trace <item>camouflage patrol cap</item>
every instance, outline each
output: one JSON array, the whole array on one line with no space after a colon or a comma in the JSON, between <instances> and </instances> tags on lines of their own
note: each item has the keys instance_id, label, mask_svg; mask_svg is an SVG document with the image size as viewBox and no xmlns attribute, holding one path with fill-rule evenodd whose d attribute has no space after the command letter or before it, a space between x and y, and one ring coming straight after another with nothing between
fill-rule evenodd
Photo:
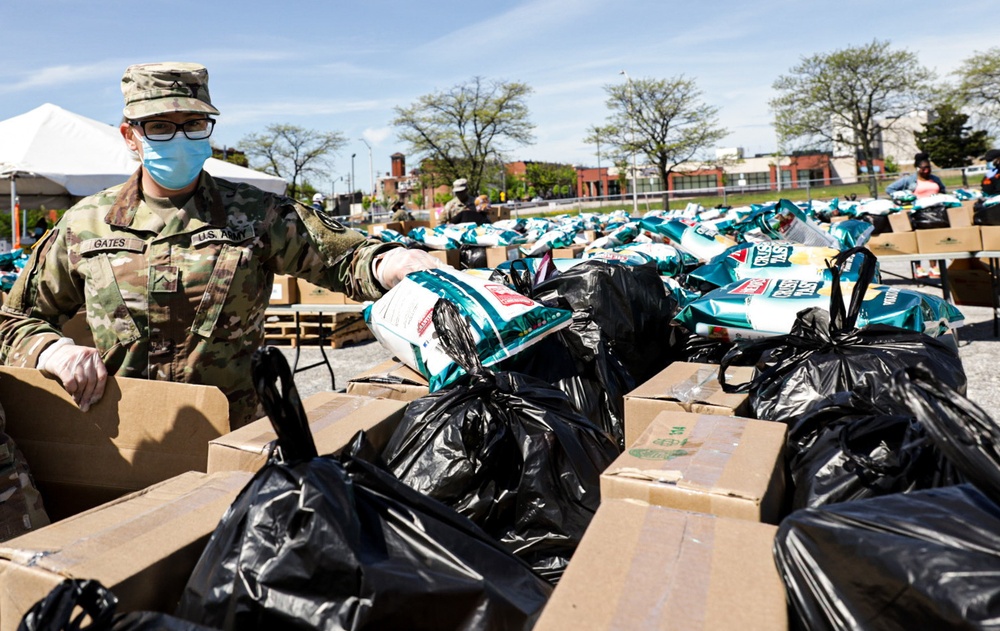
<instances>
[{"instance_id":1,"label":"camouflage patrol cap","mask_svg":"<svg viewBox=\"0 0 1000 631\"><path fill-rule=\"evenodd\" d=\"M125 105L123 112L126 118L136 119L173 112L201 112L211 114L219 114L218 110L211 104L208 87L208 71L204 66L194 63L166 62L131 65L126 69L121 82L121 89L125 99Z\"/></svg>"}]
</instances>

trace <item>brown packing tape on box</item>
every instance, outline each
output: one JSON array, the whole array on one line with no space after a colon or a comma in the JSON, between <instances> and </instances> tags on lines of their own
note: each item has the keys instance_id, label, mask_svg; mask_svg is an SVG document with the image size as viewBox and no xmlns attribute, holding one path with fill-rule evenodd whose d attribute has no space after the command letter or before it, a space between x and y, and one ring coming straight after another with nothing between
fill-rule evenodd
<instances>
[{"instance_id":1,"label":"brown packing tape on box","mask_svg":"<svg viewBox=\"0 0 1000 631\"><path fill-rule=\"evenodd\" d=\"M384 398L402 401L412 401L429 393L428 379L394 358L386 361L352 378L347 384L346 393L352 395Z\"/></svg>"},{"instance_id":2,"label":"brown packing tape on box","mask_svg":"<svg viewBox=\"0 0 1000 631\"><path fill-rule=\"evenodd\" d=\"M0 367L0 398L6 411L7 431L22 450L41 491L50 517L58 519L188 471L205 471L209 441L229 432L229 405L225 395L215 387L109 376L103 398L86 412L80 410L58 382L33 369Z\"/></svg>"},{"instance_id":3,"label":"brown packing tape on box","mask_svg":"<svg viewBox=\"0 0 1000 631\"><path fill-rule=\"evenodd\" d=\"M743 631L782 631L788 625L785 591L771 553L776 530L775 526L690 513L628 500L612 500L602 503L534 629L538 631L625 629L739 629Z\"/></svg>"},{"instance_id":4,"label":"brown packing tape on box","mask_svg":"<svg viewBox=\"0 0 1000 631\"><path fill-rule=\"evenodd\" d=\"M385 445L401 419L406 407L405 402L346 395L337 395L306 409L309 426L319 454L324 455L337 453L347 446L358 430L364 430L370 442L378 449ZM206 467L210 473L233 470L256 471L264 466L277 438L270 421L266 417L210 442Z\"/></svg>"},{"instance_id":5,"label":"brown packing tape on box","mask_svg":"<svg viewBox=\"0 0 1000 631\"><path fill-rule=\"evenodd\" d=\"M690 362L674 362L659 373L627 394L625 398L625 445L630 445L641 435L651 421L660 411L671 410L726 415L741 415L747 412L748 400L746 393L724 393L718 382L719 366ZM754 373L752 367L730 367L726 380L730 383L743 383L749 381Z\"/></svg>"},{"instance_id":6,"label":"brown packing tape on box","mask_svg":"<svg viewBox=\"0 0 1000 631\"><path fill-rule=\"evenodd\" d=\"M210 537L223 515L250 479L250 473L231 472L215 475L189 472L57 523L0 544L0 631L14 631L27 610L66 578L88 578L98 580L119 598L118 611L146 610L172 613L188 578Z\"/></svg>"},{"instance_id":7,"label":"brown packing tape on box","mask_svg":"<svg viewBox=\"0 0 1000 631\"><path fill-rule=\"evenodd\" d=\"M786 432L784 424L737 417L665 411L659 414L640 437L605 470L601 477L601 499L630 498L679 509L777 524L781 515L785 487L783 454Z\"/></svg>"}]
</instances>

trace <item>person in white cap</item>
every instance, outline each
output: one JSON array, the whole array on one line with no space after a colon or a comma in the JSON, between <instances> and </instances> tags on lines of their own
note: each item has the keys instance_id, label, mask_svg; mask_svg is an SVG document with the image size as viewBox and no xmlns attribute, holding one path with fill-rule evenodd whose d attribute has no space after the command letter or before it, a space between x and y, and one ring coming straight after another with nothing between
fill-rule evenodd
<instances>
[{"instance_id":1,"label":"person in white cap","mask_svg":"<svg viewBox=\"0 0 1000 631\"><path fill-rule=\"evenodd\" d=\"M321 193L317 193L313 195L312 202L312 208L317 211L325 211L324 200L325 202L325 197Z\"/></svg>"}]
</instances>

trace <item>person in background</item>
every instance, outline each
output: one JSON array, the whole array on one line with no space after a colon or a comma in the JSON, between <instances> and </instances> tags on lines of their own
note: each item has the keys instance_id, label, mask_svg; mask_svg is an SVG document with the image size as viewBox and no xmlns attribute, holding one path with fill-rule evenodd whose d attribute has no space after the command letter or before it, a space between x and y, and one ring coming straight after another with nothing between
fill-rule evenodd
<instances>
[{"instance_id":1,"label":"person in background","mask_svg":"<svg viewBox=\"0 0 1000 631\"><path fill-rule=\"evenodd\" d=\"M464 177L454 181L452 188L453 198L446 203L441 214L441 223L456 223L452 221L455 216L464 211L474 209L474 207L470 202L469 194L467 186L467 181Z\"/></svg>"},{"instance_id":2,"label":"person in background","mask_svg":"<svg viewBox=\"0 0 1000 631\"><path fill-rule=\"evenodd\" d=\"M404 202L398 198L391 206L393 213L391 217L391 222L413 221L413 216L406 207Z\"/></svg>"},{"instance_id":3,"label":"person in background","mask_svg":"<svg viewBox=\"0 0 1000 631\"><path fill-rule=\"evenodd\" d=\"M121 80L125 116L119 127L124 142L142 163L126 182L86 198L68 210L36 247L0 311L0 359L5 365L35 368L58 380L84 412L103 398L107 375L217 386L230 400L230 426L235 429L259 417L259 407L251 376L251 356L264 340L263 320L275 274L293 275L361 301L377 299L410 272L443 266L428 253L370 239L301 203L248 185L214 178L202 169L212 150L209 142L219 111L210 99L207 70L199 64L173 62L131 65ZM83 308L97 348L79 346L63 334L59 326Z\"/></svg>"},{"instance_id":4,"label":"person in background","mask_svg":"<svg viewBox=\"0 0 1000 631\"><path fill-rule=\"evenodd\" d=\"M472 207L464 210L453 216L449 222L453 224L466 223L474 223L479 225L491 223L488 213L490 206L488 195L481 195L476 198Z\"/></svg>"},{"instance_id":5,"label":"person in background","mask_svg":"<svg viewBox=\"0 0 1000 631\"><path fill-rule=\"evenodd\" d=\"M987 164L988 169L981 182L981 189L984 196L989 196L1000 195L1000 150L996 149L990 149L985 155L983 159Z\"/></svg>"},{"instance_id":6,"label":"person in background","mask_svg":"<svg viewBox=\"0 0 1000 631\"><path fill-rule=\"evenodd\" d=\"M313 195L311 208L316 211L321 212L325 211L325 204L324 206L325 197L321 193L317 193Z\"/></svg>"},{"instance_id":7,"label":"person in background","mask_svg":"<svg viewBox=\"0 0 1000 631\"><path fill-rule=\"evenodd\" d=\"M945 186L939 177L933 174L929 154L921 152L915 155L914 159L915 173L906 174L887 186L886 192L890 194L900 191L911 191L917 199L947 192ZM936 261L930 261L925 269L922 261L915 264L914 273L916 277L928 277L936 278L940 277L940 271Z\"/></svg>"}]
</instances>

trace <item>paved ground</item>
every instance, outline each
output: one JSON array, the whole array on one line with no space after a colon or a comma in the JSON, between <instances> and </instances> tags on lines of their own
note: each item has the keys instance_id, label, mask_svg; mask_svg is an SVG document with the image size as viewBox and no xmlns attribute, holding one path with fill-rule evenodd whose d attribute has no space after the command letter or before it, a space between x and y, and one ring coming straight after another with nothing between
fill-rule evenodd
<instances>
[{"instance_id":1,"label":"paved ground","mask_svg":"<svg viewBox=\"0 0 1000 631\"><path fill-rule=\"evenodd\" d=\"M958 330L959 348L969 383L968 396L991 414L1000 409L1000 339L993 336L992 309L987 307L960 307L968 324ZM375 340L341 349L327 351L334 371L337 391L345 388L348 379L390 358L390 354ZM325 367L315 367L302 372L296 375L296 384L301 396L305 397L317 392L331 389L330 376ZM885 283L926 291L940 296L940 290L933 287L922 287L911 282L893 279L886 274ZM317 347L303 347L299 365L307 365L322 358ZM897 263L883 267L888 271L904 274L908 273L909 264ZM282 348L291 363L294 356L294 349Z\"/></svg>"}]
</instances>

